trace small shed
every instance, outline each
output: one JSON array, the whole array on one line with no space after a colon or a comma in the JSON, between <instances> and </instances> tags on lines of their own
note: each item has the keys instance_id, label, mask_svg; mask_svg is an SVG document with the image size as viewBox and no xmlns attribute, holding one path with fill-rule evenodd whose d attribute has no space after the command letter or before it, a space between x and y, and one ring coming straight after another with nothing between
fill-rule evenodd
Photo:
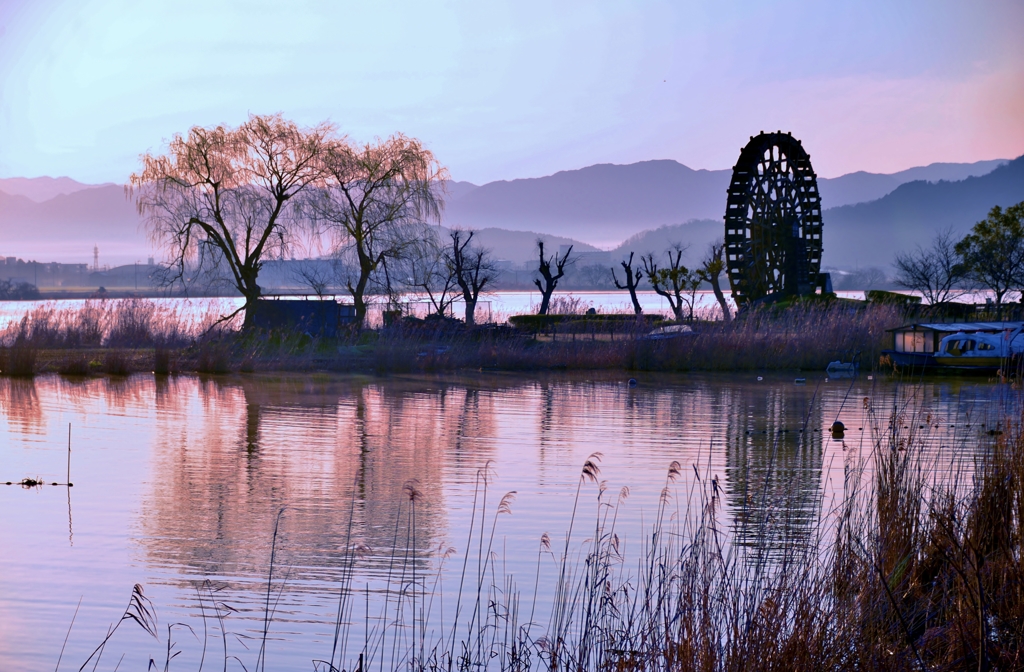
<instances>
[{"instance_id":1,"label":"small shed","mask_svg":"<svg viewBox=\"0 0 1024 672\"><path fill-rule=\"evenodd\" d=\"M308 334L312 336L335 337L344 325L354 323L356 319L355 306L348 304L342 304L332 300L282 299L258 299L253 309L253 324L256 328L268 330L277 329L286 329Z\"/></svg>"}]
</instances>

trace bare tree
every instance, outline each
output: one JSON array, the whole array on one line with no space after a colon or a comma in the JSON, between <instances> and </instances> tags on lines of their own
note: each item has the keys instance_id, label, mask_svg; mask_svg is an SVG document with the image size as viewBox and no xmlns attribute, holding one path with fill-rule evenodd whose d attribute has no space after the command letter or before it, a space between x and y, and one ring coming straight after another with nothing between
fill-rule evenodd
<instances>
[{"instance_id":1,"label":"bare tree","mask_svg":"<svg viewBox=\"0 0 1024 672\"><path fill-rule=\"evenodd\" d=\"M386 260L399 260L405 248L422 232L422 223L439 219L443 201L439 197L448 173L417 140L400 135L358 148L343 142L332 143L324 161L329 182L326 188L310 192L308 207L321 230L334 237L332 245L337 255L348 253L353 257L353 273L344 282L352 295L357 319L360 323L365 319L367 287L375 273L383 270L385 290L392 295L396 286Z\"/></svg>"},{"instance_id":2,"label":"bare tree","mask_svg":"<svg viewBox=\"0 0 1024 672\"><path fill-rule=\"evenodd\" d=\"M470 245L474 235L473 231L464 232L457 229L450 231L451 243L447 250L448 264L453 269L456 282L461 290L465 306L465 322L467 326L475 325L475 310L482 290L497 277L497 270L490 258L489 251Z\"/></svg>"},{"instance_id":3,"label":"bare tree","mask_svg":"<svg viewBox=\"0 0 1024 672\"><path fill-rule=\"evenodd\" d=\"M614 267L611 268L612 277L615 287L621 290L625 289L629 291L635 314L642 315L642 308L638 300L637 293L638 284L643 276L643 271L639 268L634 269L632 266L634 253L630 252L629 259L620 261L625 274L625 284L620 284L617 278Z\"/></svg>"},{"instance_id":4,"label":"bare tree","mask_svg":"<svg viewBox=\"0 0 1024 672\"><path fill-rule=\"evenodd\" d=\"M608 268L600 264L590 264L583 266L577 266L574 274L578 279L576 284L587 288L602 289L611 289L614 285L608 273Z\"/></svg>"},{"instance_id":5,"label":"bare tree","mask_svg":"<svg viewBox=\"0 0 1024 672\"><path fill-rule=\"evenodd\" d=\"M693 319L693 311L696 292L699 288L701 281L697 274L681 264L681 257L687 248L678 244L667 252L669 260L669 267L659 267L655 261L652 253L641 258L646 276L655 292L667 299L676 320L683 320L683 306L688 307L688 319Z\"/></svg>"},{"instance_id":6,"label":"bare tree","mask_svg":"<svg viewBox=\"0 0 1024 672\"><path fill-rule=\"evenodd\" d=\"M723 313L723 320L727 322L731 321L731 312L721 288L720 279L721 274L726 270L726 265L723 257L725 248L723 239L719 239L708 246L701 268L697 269L696 273L700 280L710 284Z\"/></svg>"},{"instance_id":7,"label":"bare tree","mask_svg":"<svg viewBox=\"0 0 1024 672\"><path fill-rule=\"evenodd\" d=\"M459 288L455 267L446 251L441 244L437 234L432 228L424 231L420 237L407 246L402 258L408 271L408 283L410 287L426 295L431 305L433 314L444 317L457 297Z\"/></svg>"},{"instance_id":8,"label":"bare tree","mask_svg":"<svg viewBox=\"0 0 1024 672\"><path fill-rule=\"evenodd\" d=\"M950 302L969 291L962 286L967 276L967 269L956 249L956 238L952 228L947 228L937 233L933 239L931 247L927 249L918 246L914 251L897 253L894 260L894 265L897 271L895 283L909 290L920 292L927 302L934 305Z\"/></svg>"},{"instance_id":9,"label":"bare tree","mask_svg":"<svg viewBox=\"0 0 1024 672\"><path fill-rule=\"evenodd\" d=\"M569 246L564 255L560 255L556 252L550 259L545 256L543 240L537 239L539 254L539 266L538 271L544 280L543 285L540 278L535 278L534 283L542 293L542 299L538 314L543 315L547 314L551 298L559 280L565 275L565 268L569 261L573 245ZM552 273L552 264L556 272Z\"/></svg>"},{"instance_id":10,"label":"bare tree","mask_svg":"<svg viewBox=\"0 0 1024 672\"><path fill-rule=\"evenodd\" d=\"M262 293L257 279L266 258L283 254L303 223L293 204L298 195L323 181L325 174L323 160L326 148L333 142L334 128L327 123L311 128L302 128L280 116L253 116L238 128L219 126L211 128L192 127L187 136L174 135L165 155L143 154L141 171L130 176L129 195L136 197L137 206L144 219L152 240L170 252L170 264L164 280L188 286L222 272L246 300L236 313L245 310L244 326L251 326L252 306Z\"/></svg>"},{"instance_id":11,"label":"bare tree","mask_svg":"<svg viewBox=\"0 0 1024 672\"><path fill-rule=\"evenodd\" d=\"M304 286L309 287L319 300L323 300L325 296L335 284L337 276L336 260L312 259L305 259L292 262L291 274L294 280Z\"/></svg>"},{"instance_id":12,"label":"bare tree","mask_svg":"<svg viewBox=\"0 0 1024 672\"><path fill-rule=\"evenodd\" d=\"M836 289L845 291L856 290L867 290L884 288L889 284L889 280L884 270L878 267L872 266L860 268L841 276L836 283Z\"/></svg>"}]
</instances>

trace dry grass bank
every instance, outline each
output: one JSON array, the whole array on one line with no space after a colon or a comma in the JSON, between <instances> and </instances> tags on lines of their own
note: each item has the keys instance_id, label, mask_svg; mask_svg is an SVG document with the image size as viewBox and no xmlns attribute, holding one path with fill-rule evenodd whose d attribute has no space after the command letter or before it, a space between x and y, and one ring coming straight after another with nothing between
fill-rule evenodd
<instances>
[{"instance_id":1,"label":"dry grass bank","mask_svg":"<svg viewBox=\"0 0 1024 672\"><path fill-rule=\"evenodd\" d=\"M611 333L525 334L509 328L464 329L449 322L433 326L425 322L353 332L332 340L285 332L241 333L213 325L212 316L198 322L186 322L142 299L90 303L79 311L36 310L0 334L0 371L9 375L31 375L39 371L72 374L199 371L213 373L237 371L314 370L398 372L485 368L509 370L612 369L628 370L707 371L824 369L829 362L858 351L866 368L875 366L888 329L904 321L899 308L885 305L811 304L750 312L731 322L693 322L694 333L660 340L648 337L653 325L642 320Z\"/></svg>"}]
</instances>

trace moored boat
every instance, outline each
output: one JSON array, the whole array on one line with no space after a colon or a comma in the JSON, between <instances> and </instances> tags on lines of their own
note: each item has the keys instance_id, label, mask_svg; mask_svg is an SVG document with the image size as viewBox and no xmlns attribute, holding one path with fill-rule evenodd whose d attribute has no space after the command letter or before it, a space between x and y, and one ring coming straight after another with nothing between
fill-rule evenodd
<instances>
[{"instance_id":1,"label":"moored boat","mask_svg":"<svg viewBox=\"0 0 1024 672\"><path fill-rule=\"evenodd\" d=\"M947 368L986 371L1006 370L1012 361L1019 360L1024 351L1024 327L1018 326L999 333L975 332L960 332L941 338L939 349L934 356L937 367Z\"/></svg>"}]
</instances>

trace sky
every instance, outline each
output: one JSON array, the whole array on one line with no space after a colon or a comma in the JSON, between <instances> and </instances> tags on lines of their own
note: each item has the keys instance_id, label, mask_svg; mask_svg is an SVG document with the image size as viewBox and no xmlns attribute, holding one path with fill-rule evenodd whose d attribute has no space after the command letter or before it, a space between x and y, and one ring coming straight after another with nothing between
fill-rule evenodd
<instances>
[{"instance_id":1,"label":"sky","mask_svg":"<svg viewBox=\"0 0 1024 672\"><path fill-rule=\"evenodd\" d=\"M809 1L535 2L528 0L405 2L186 0L0 0L0 177L65 175L86 183L125 182L145 151L160 152L169 138L194 126L238 125L250 114L280 113L308 126L327 119L359 143L401 132L421 139L456 179L475 182L540 176L593 164L672 158L694 168L731 168L748 137L762 130L790 130L807 147L818 175L832 177L853 171L892 172L933 162L967 162L1024 155L1024 1Z\"/></svg>"}]
</instances>

